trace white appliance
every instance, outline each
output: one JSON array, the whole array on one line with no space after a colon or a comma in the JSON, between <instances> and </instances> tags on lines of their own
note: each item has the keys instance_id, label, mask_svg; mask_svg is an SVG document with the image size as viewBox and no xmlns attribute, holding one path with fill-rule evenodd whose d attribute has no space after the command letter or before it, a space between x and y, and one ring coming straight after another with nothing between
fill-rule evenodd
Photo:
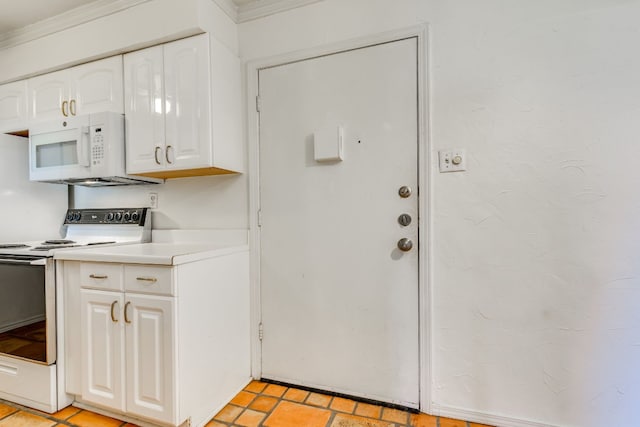
<instances>
[{"instance_id":1,"label":"white appliance","mask_svg":"<svg viewBox=\"0 0 640 427\"><path fill-rule=\"evenodd\" d=\"M106 186L159 183L163 180L125 175L125 146L124 115L112 112L104 112L66 118L57 120L33 124L29 129L30 169L30 180L73 185L94 186Z\"/></svg>"},{"instance_id":2,"label":"white appliance","mask_svg":"<svg viewBox=\"0 0 640 427\"><path fill-rule=\"evenodd\" d=\"M68 209L63 225L64 239L38 240L33 242L0 244L0 398L52 413L69 404L58 379L62 374L58 354L58 336L56 332L57 305L56 301L62 290L56 286L56 267L53 257L56 252L71 248L77 249L147 242L151 240L151 220L147 208L125 209ZM52 230L51 235L58 235L58 230Z\"/></svg>"}]
</instances>

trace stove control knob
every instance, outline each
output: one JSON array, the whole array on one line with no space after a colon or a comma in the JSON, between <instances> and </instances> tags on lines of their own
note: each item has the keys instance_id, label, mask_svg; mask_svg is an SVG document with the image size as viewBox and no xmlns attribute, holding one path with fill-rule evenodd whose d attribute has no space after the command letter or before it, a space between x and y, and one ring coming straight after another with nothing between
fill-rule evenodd
<instances>
[{"instance_id":1,"label":"stove control knob","mask_svg":"<svg viewBox=\"0 0 640 427\"><path fill-rule=\"evenodd\" d=\"M116 222L117 221L121 221L122 219L122 214L121 212L117 212L115 215Z\"/></svg>"},{"instance_id":2,"label":"stove control knob","mask_svg":"<svg viewBox=\"0 0 640 427\"><path fill-rule=\"evenodd\" d=\"M109 212L107 215L107 221L113 221L115 216L113 212Z\"/></svg>"},{"instance_id":3,"label":"stove control knob","mask_svg":"<svg viewBox=\"0 0 640 427\"><path fill-rule=\"evenodd\" d=\"M129 221L131 216L130 212L126 212L125 214L124 212L124 221L128 222Z\"/></svg>"},{"instance_id":4,"label":"stove control knob","mask_svg":"<svg viewBox=\"0 0 640 427\"><path fill-rule=\"evenodd\" d=\"M139 213L136 211L134 211L131 215L131 217L132 221L137 222L138 222L139 218Z\"/></svg>"},{"instance_id":5,"label":"stove control knob","mask_svg":"<svg viewBox=\"0 0 640 427\"><path fill-rule=\"evenodd\" d=\"M73 220L75 221L79 221L81 218L81 213L79 212L75 212L73 216Z\"/></svg>"},{"instance_id":6,"label":"stove control knob","mask_svg":"<svg viewBox=\"0 0 640 427\"><path fill-rule=\"evenodd\" d=\"M73 221L73 216L74 218L73 212L69 211L66 216L67 222L69 222Z\"/></svg>"}]
</instances>

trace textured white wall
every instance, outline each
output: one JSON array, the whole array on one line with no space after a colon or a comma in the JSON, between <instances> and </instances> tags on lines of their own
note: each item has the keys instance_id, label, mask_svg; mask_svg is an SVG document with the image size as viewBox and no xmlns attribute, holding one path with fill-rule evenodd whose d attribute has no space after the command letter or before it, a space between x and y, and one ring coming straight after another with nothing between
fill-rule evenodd
<instances>
[{"instance_id":1,"label":"textured white wall","mask_svg":"<svg viewBox=\"0 0 640 427\"><path fill-rule=\"evenodd\" d=\"M0 134L0 200L0 243L21 242L32 240L52 238L60 238L60 230L67 208L67 190L66 186L48 184L29 181L29 155L28 142L26 138Z\"/></svg>"},{"instance_id":2,"label":"textured white wall","mask_svg":"<svg viewBox=\"0 0 640 427\"><path fill-rule=\"evenodd\" d=\"M640 174L633 161L640 156L640 57L638 53L640 2L633 0L329 0L240 25L240 50L246 61L427 22L430 26L431 134L433 149L466 147L469 159L467 173L437 174L432 164L434 241L433 284L433 408L445 414L459 413L480 420L501 419L504 425L546 425L586 427L640 425L640 278L640 238L634 233L640 229Z\"/></svg>"},{"instance_id":3,"label":"textured white wall","mask_svg":"<svg viewBox=\"0 0 640 427\"><path fill-rule=\"evenodd\" d=\"M211 229L215 228L230 229L248 229L247 206L247 183L245 175L225 175L219 176L184 178L167 180L164 184L151 185L96 188L75 187L75 204L77 208L126 207L149 206L148 195L151 191L157 193L159 202L158 209L152 210L153 229Z\"/></svg>"}]
</instances>

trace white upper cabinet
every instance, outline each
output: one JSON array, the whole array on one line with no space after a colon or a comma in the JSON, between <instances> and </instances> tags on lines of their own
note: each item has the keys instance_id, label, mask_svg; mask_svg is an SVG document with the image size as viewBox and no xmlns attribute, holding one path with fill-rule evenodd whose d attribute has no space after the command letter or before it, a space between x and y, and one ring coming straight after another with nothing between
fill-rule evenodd
<instances>
[{"instance_id":1,"label":"white upper cabinet","mask_svg":"<svg viewBox=\"0 0 640 427\"><path fill-rule=\"evenodd\" d=\"M126 128L126 152L127 170L144 171L152 171L164 164L163 161L165 143L164 116L163 52L162 45L130 53L124 56L125 79L124 92L126 101L125 106Z\"/></svg>"},{"instance_id":2,"label":"white upper cabinet","mask_svg":"<svg viewBox=\"0 0 640 427\"><path fill-rule=\"evenodd\" d=\"M177 170L199 168L205 168L210 166L211 150L211 113L209 102L211 95L209 83L210 79L208 45L208 38L205 34L171 43L164 46L164 74L166 107L165 118L165 127L166 141L165 158L168 168Z\"/></svg>"},{"instance_id":3,"label":"white upper cabinet","mask_svg":"<svg viewBox=\"0 0 640 427\"><path fill-rule=\"evenodd\" d=\"M0 86L0 132L12 132L26 130L28 127L27 102L27 89L26 80L5 84Z\"/></svg>"},{"instance_id":4,"label":"white upper cabinet","mask_svg":"<svg viewBox=\"0 0 640 427\"><path fill-rule=\"evenodd\" d=\"M28 80L29 121L53 120L76 115L107 111L123 113L123 94L122 55L88 63L67 69L35 77Z\"/></svg>"},{"instance_id":5,"label":"white upper cabinet","mask_svg":"<svg viewBox=\"0 0 640 427\"><path fill-rule=\"evenodd\" d=\"M124 113L123 96L123 69L122 56L118 55L110 58L81 65L69 69L71 81L71 99L78 105L71 110L72 114L88 114L106 111Z\"/></svg>"},{"instance_id":6,"label":"white upper cabinet","mask_svg":"<svg viewBox=\"0 0 640 427\"><path fill-rule=\"evenodd\" d=\"M124 55L124 74L127 153L127 173L163 178L232 173L243 171L243 152L240 128L240 72L239 59L207 34L196 36ZM216 84L231 88L228 93L211 90ZM224 118L215 118L215 110L225 110ZM216 71L221 67L231 71L224 76Z\"/></svg>"}]
</instances>

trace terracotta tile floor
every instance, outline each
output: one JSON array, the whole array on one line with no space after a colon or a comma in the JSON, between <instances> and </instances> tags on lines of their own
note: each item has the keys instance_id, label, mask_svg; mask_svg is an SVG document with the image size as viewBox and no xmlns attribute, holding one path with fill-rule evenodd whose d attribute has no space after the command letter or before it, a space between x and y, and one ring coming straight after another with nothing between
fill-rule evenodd
<instances>
[{"instance_id":1,"label":"terracotta tile floor","mask_svg":"<svg viewBox=\"0 0 640 427\"><path fill-rule=\"evenodd\" d=\"M336 397L257 381L253 381L210 421L206 427L256 427L260 426L269 427L489 427L484 425L441 417L430 416L425 414L414 414L404 411L363 403L340 397Z\"/></svg>"},{"instance_id":2,"label":"terracotta tile floor","mask_svg":"<svg viewBox=\"0 0 640 427\"><path fill-rule=\"evenodd\" d=\"M347 427L489 427L480 424L423 414L414 414L404 411L363 403L340 397L336 397L257 381L253 381L237 395L208 423L206 427ZM0 427L135 427L134 425L73 407L68 407L54 414L48 414L0 400Z\"/></svg>"}]
</instances>

